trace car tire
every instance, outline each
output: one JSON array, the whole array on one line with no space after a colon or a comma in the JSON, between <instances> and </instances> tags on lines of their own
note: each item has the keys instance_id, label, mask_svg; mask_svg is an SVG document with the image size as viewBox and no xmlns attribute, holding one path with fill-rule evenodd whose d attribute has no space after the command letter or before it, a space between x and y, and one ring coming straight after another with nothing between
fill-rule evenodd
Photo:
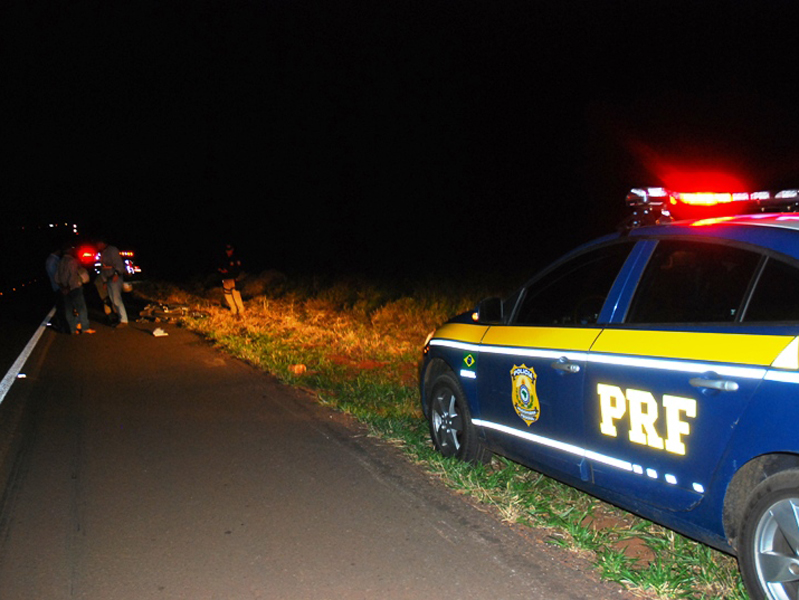
<instances>
[{"instance_id":1,"label":"car tire","mask_svg":"<svg viewBox=\"0 0 799 600\"><path fill-rule=\"evenodd\" d=\"M743 579L752 600L785 600L799 598L799 469L790 469L769 477L755 488L749 498L742 522L741 539L738 549L738 560Z\"/></svg>"},{"instance_id":2,"label":"car tire","mask_svg":"<svg viewBox=\"0 0 799 600\"><path fill-rule=\"evenodd\" d=\"M429 400L428 421L432 440L435 447L445 457L454 457L466 462L475 463L486 463L491 459L491 454L482 443L472 422L469 408L463 391L458 380L450 371L439 376L432 385Z\"/></svg>"}]
</instances>

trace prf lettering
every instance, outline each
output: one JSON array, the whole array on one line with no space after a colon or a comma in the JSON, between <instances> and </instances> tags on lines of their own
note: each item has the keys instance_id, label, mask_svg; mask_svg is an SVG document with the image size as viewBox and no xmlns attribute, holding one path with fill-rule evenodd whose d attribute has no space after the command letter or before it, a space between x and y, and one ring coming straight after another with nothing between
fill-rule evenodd
<instances>
[{"instance_id":1,"label":"prf lettering","mask_svg":"<svg viewBox=\"0 0 799 600\"><path fill-rule=\"evenodd\" d=\"M660 416L660 407L654 396L650 392L632 389L628 389L624 392L616 386L599 383L597 387L600 405L600 430L602 434L617 438L616 422L626 416L629 423L629 440L634 443L643 445L681 455L686 455L686 448L681 436L688 436L691 431L690 424L681 417L696 418L696 400L679 396L663 395L662 405L665 421L665 440L658 432L656 424Z\"/></svg>"}]
</instances>

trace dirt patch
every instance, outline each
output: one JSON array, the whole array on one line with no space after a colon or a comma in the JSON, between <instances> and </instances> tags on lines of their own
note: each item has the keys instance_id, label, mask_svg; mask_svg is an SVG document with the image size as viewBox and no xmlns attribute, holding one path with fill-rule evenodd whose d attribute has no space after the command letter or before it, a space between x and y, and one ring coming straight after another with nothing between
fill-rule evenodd
<instances>
[{"instance_id":1,"label":"dirt patch","mask_svg":"<svg viewBox=\"0 0 799 600\"><path fill-rule=\"evenodd\" d=\"M592 514L586 516L581 523L583 527L589 528L595 531L604 531L617 538L610 546L613 550L622 554L633 561L631 566L638 569L642 569L647 567L656 560L656 555L642 539L634 536L626 537L632 522L630 516L611 514L599 508Z\"/></svg>"},{"instance_id":2,"label":"dirt patch","mask_svg":"<svg viewBox=\"0 0 799 600\"><path fill-rule=\"evenodd\" d=\"M633 561L632 567L636 569L642 569L647 567L655 561L656 556L652 549L648 547L644 541L637 537L633 537L628 539L620 540L611 546L614 551L620 552Z\"/></svg>"}]
</instances>

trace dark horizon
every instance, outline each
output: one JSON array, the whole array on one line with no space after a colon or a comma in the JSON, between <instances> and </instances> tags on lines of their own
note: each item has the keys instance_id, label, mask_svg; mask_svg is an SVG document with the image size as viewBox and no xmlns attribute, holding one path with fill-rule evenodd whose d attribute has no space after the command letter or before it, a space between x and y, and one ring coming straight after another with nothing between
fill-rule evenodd
<instances>
[{"instance_id":1,"label":"dark horizon","mask_svg":"<svg viewBox=\"0 0 799 600\"><path fill-rule=\"evenodd\" d=\"M505 270L528 272L580 243L612 230L622 220L624 195L631 187L660 184L675 173L726 172L756 189L799 186L798 121L795 108L797 52L791 32L799 9L790 2L715 4L680 2L561 4L463 2L257 2L229 2L42 5L14 2L3 8L5 161L0 187L7 213L5 225L35 227L51 220L77 223L88 238L107 232L119 245L133 246L150 272L168 275L204 269L227 241L237 244L252 270L393 273Z\"/></svg>"}]
</instances>

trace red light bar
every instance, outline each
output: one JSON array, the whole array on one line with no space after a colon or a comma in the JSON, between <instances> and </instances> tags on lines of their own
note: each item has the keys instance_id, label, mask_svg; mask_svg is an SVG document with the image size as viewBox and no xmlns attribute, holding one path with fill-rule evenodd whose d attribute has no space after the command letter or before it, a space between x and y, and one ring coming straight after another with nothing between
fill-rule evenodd
<instances>
[{"instance_id":1,"label":"red light bar","mask_svg":"<svg viewBox=\"0 0 799 600\"><path fill-rule=\"evenodd\" d=\"M771 193L767 191L749 193L745 192L725 193L704 192L684 193L672 193L672 196L681 202L688 205L705 206L711 206L721 204L727 204L733 202L743 202L769 200L771 197ZM775 196L779 198L788 197L778 195L790 192L792 190L787 190Z\"/></svg>"},{"instance_id":2,"label":"red light bar","mask_svg":"<svg viewBox=\"0 0 799 600\"><path fill-rule=\"evenodd\" d=\"M699 193L677 193L672 199L672 204L676 204L677 201L690 205L703 206L711 206L719 204L725 204L733 202L733 195L729 193L709 193L701 192ZM746 200L748 200L748 194L746 194Z\"/></svg>"},{"instance_id":3,"label":"red light bar","mask_svg":"<svg viewBox=\"0 0 799 600\"><path fill-rule=\"evenodd\" d=\"M787 212L799 212L799 190L794 189L784 190L774 194L768 191L750 192L677 192L660 187L635 188L627 195L626 204L633 211L625 226L632 227L672 220L676 218L714 218L739 214Z\"/></svg>"}]
</instances>

